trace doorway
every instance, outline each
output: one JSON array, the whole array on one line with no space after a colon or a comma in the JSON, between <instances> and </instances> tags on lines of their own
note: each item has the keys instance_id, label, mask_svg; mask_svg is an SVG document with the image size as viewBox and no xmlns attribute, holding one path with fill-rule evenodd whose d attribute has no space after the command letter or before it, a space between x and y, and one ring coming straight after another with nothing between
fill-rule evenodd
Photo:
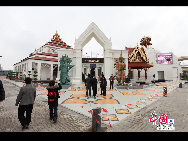
<instances>
[{"instance_id":1,"label":"doorway","mask_svg":"<svg viewBox=\"0 0 188 141\"><path fill-rule=\"evenodd\" d=\"M164 81L164 71L158 71L158 81Z\"/></svg>"}]
</instances>

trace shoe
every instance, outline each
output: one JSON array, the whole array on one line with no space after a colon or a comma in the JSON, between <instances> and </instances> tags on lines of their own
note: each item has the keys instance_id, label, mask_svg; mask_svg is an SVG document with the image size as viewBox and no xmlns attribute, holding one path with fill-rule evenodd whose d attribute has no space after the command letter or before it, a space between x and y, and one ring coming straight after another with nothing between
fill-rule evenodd
<instances>
[{"instance_id":1,"label":"shoe","mask_svg":"<svg viewBox=\"0 0 188 141\"><path fill-rule=\"evenodd\" d=\"M53 120L53 118L49 118L49 120Z\"/></svg>"},{"instance_id":2,"label":"shoe","mask_svg":"<svg viewBox=\"0 0 188 141\"><path fill-rule=\"evenodd\" d=\"M93 98L96 99L96 97Z\"/></svg>"},{"instance_id":3,"label":"shoe","mask_svg":"<svg viewBox=\"0 0 188 141\"><path fill-rule=\"evenodd\" d=\"M27 125L26 124L25 129L28 129L29 127L29 125Z\"/></svg>"},{"instance_id":4,"label":"shoe","mask_svg":"<svg viewBox=\"0 0 188 141\"><path fill-rule=\"evenodd\" d=\"M89 99L89 96L86 98Z\"/></svg>"},{"instance_id":5,"label":"shoe","mask_svg":"<svg viewBox=\"0 0 188 141\"><path fill-rule=\"evenodd\" d=\"M55 118L53 120L55 124L57 121L57 119Z\"/></svg>"},{"instance_id":6,"label":"shoe","mask_svg":"<svg viewBox=\"0 0 188 141\"><path fill-rule=\"evenodd\" d=\"M26 126L22 126L22 130L26 129Z\"/></svg>"}]
</instances>

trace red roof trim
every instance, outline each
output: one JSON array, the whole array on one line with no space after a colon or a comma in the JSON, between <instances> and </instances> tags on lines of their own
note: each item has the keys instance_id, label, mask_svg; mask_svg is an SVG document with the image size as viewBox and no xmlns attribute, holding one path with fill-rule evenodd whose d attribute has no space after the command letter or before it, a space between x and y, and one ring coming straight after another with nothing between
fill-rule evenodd
<instances>
[{"instance_id":1,"label":"red roof trim","mask_svg":"<svg viewBox=\"0 0 188 141\"><path fill-rule=\"evenodd\" d=\"M51 61L58 62L58 59L54 58L50 58L44 57L34 56L36 57L32 57L32 59L37 60Z\"/></svg>"},{"instance_id":2,"label":"red roof trim","mask_svg":"<svg viewBox=\"0 0 188 141\"><path fill-rule=\"evenodd\" d=\"M152 65L140 62L130 62L132 63L128 62L128 67L141 68L149 68L154 66Z\"/></svg>"},{"instance_id":3,"label":"red roof trim","mask_svg":"<svg viewBox=\"0 0 188 141\"><path fill-rule=\"evenodd\" d=\"M43 52L41 53L37 53L38 55L42 55L49 56L58 57L58 54L48 53Z\"/></svg>"}]
</instances>

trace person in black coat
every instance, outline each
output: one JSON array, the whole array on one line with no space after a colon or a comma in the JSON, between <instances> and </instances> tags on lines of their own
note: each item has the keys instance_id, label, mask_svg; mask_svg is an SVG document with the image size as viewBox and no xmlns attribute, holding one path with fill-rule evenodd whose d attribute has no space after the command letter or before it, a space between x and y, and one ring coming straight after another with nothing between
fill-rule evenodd
<instances>
[{"instance_id":1,"label":"person in black coat","mask_svg":"<svg viewBox=\"0 0 188 141\"><path fill-rule=\"evenodd\" d=\"M86 95L89 100L89 97L92 97L91 96L91 75L89 73L88 76L86 79ZM89 92L89 96L88 95L88 90Z\"/></svg>"},{"instance_id":2,"label":"person in black coat","mask_svg":"<svg viewBox=\"0 0 188 141\"><path fill-rule=\"evenodd\" d=\"M85 76L83 72L82 74L82 82L86 83L85 82Z\"/></svg>"},{"instance_id":3,"label":"person in black coat","mask_svg":"<svg viewBox=\"0 0 188 141\"><path fill-rule=\"evenodd\" d=\"M91 84L93 92L94 99L96 99L97 89L97 80L95 76L94 77L92 76L91 80Z\"/></svg>"},{"instance_id":4,"label":"person in black coat","mask_svg":"<svg viewBox=\"0 0 188 141\"><path fill-rule=\"evenodd\" d=\"M113 90L114 78L113 74L112 74L109 79L110 81L110 90L112 88Z\"/></svg>"},{"instance_id":5,"label":"person in black coat","mask_svg":"<svg viewBox=\"0 0 188 141\"><path fill-rule=\"evenodd\" d=\"M53 80L49 82L49 86L47 86L48 93L47 97L48 95L48 102L50 113L50 120L51 120L55 121L53 122L56 123L58 115L57 111L58 103L58 98L60 98L59 94L59 90L63 88L62 87L60 83L58 82L57 81L58 85L55 85L55 81Z\"/></svg>"},{"instance_id":6,"label":"person in black coat","mask_svg":"<svg viewBox=\"0 0 188 141\"><path fill-rule=\"evenodd\" d=\"M2 81L0 79L0 102L4 100L5 100L5 91L4 90Z\"/></svg>"},{"instance_id":7,"label":"person in black coat","mask_svg":"<svg viewBox=\"0 0 188 141\"><path fill-rule=\"evenodd\" d=\"M99 95L103 95L102 83L104 82L102 82L103 80L104 75L100 75L100 80L99 84L100 82L101 94Z\"/></svg>"},{"instance_id":8,"label":"person in black coat","mask_svg":"<svg viewBox=\"0 0 188 141\"><path fill-rule=\"evenodd\" d=\"M106 96L106 90L107 82L105 77L103 77L102 84L103 97L104 96Z\"/></svg>"}]
</instances>

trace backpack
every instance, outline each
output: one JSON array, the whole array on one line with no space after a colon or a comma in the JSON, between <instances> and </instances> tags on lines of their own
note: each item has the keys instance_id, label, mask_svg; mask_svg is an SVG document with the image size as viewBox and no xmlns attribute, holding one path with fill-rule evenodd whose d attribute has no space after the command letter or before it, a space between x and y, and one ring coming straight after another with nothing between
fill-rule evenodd
<instances>
[{"instance_id":1,"label":"backpack","mask_svg":"<svg viewBox=\"0 0 188 141\"><path fill-rule=\"evenodd\" d=\"M50 102L54 102L55 100L56 98L57 100L57 93L55 92L53 91L55 90L48 92L48 101Z\"/></svg>"}]
</instances>

